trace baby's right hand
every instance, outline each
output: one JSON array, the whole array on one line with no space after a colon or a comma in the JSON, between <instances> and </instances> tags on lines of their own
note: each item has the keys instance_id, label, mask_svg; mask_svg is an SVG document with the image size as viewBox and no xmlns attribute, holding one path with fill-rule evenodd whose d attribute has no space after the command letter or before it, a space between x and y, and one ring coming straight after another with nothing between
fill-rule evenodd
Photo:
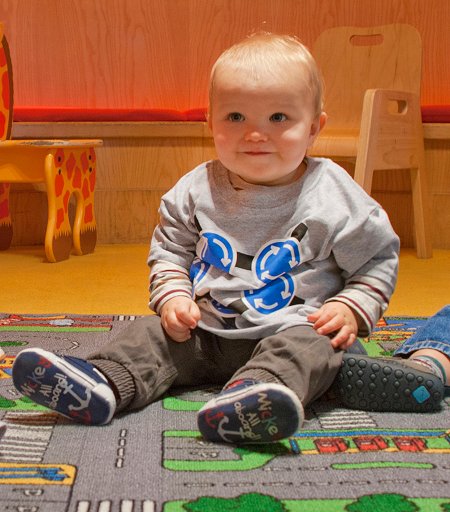
<instances>
[{"instance_id":1,"label":"baby's right hand","mask_svg":"<svg viewBox=\"0 0 450 512\"><path fill-rule=\"evenodd\" d=\"M184 342L191 338L191 329L195 328L201 316L200 311L196 303L191 299L181 296L177 296L167 301L162 307L159 313L161 318L162 325L167 334L176 342Z\"/></svg>"}]
</instances>

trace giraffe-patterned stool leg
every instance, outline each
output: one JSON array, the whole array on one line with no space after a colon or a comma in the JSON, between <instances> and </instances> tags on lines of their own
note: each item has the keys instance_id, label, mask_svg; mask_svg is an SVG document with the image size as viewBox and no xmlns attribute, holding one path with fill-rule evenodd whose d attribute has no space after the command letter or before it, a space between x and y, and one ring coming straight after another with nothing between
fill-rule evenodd
<instances>
[{"instance_id":1,"label":"giraffe-patterned stool leg","mask_svg":"<svg viewBox=\"0 0 450 512\"><path fill-rule=\"evenodd\" d=\"M76 254L81 255L94 251L96 241L96 225L94 213L95 161L95 152L93 148L60 148L46 156L45 169L48 203L48 221L45 242L45 248L47 259L54 262L69 258L73 245ZM68 213L70 197L73 193L77 202L73 236Z\"/></svg>"},{"instance_id":2,"label":"giraffe-patterned stool leg","mask_svg":"<svg viewBox=\"0 0 450 512\"><path fill-rule=\"evenodd\" d=\"M9 199L10 183L0 183L0 250L5 250L9 248L11 244L13 233L12 223L11 221L9 207Z\"/></svg>"},{"instance_id":3,"label":"giraffe-patterned stool leg","mask_svg":"<svg viewBox=\"0 0 450 512\"><path fill-rule=\"evenodd\" d=\"M78 188L76 193L77 205L73 231L73 241L75 254L80 255L87 254L93 252L95 248L97 239L97 232L94 208L94 195L96 179L96 155L93 147L80 151L79 160L81 167L81 183L77 183Z\"/></svg>"}]
</instances>

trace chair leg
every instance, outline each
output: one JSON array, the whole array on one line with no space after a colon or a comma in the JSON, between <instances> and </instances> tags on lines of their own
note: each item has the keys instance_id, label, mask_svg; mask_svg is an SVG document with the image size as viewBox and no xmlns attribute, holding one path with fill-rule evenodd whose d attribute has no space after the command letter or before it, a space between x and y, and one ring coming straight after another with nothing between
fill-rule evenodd
<instances>
[{"instance_id":1,"label":"chair leg","mask_svg":"<svg viewBox=\"0 0 450 512\"><path fill-rule=\"evenodd\" d=\"M413 212L414 218L414 232L417 258L432 258L432 245L429 216L430 207L425 179L424 178L423 169L417 168L410 168ZM357 159L354 178L357 183L370 195L372 186L373 174L373 169L365 168L361 160Z\"/></svg>"},{"instance_id":2,"label":"chair leg","mask_svg":"<svg viewBox=\"0 0 450 512\"><path fill-rule=\"evenodd\" d=\"M74 253L78 255L83 255L93 252L95 248L97 239L97 232L94 208L94 195L96 179L96 157L94 148L87 148L89 149L80 151L79 158L82 174L82 178L76 193L77 199L77 206L73 232Z\"/></svg>"},{"instance_id":3,"label":"chair leg","mask_svg":"<svg viewBox=\"0 0 450 512\"><path fill-rule=\"evenodd\" d=\"M66 149L60 148L48 155L45 164L45 169L48 203L48 221L45 242L45 249L48 260L52 262L60 261L69 258L73 245L76 254L81 255L94 251L96 242L96 225L94 213L93 195L95 184L95 153L93 148ZM68 212L69 201L73 193L77 199L77 207L73 235Z\"/></svg>"},{"instance_id":4,"label":"chair leg","mask_svg":"<svg viewBox=\"0 0 450 512\"><path fill-rule=\"evenodd\" d=\"M69 258L72 248L72 231L70 223L68 211L71 192L70 187L67 186L69 182L68 175L67 161L70 155L66 155L63 149L58 149L55 154L49 153L45 160L45 172L48 207L48 218L45 239L45 251L47 259L51 262L61 261Z\"/></svg>"},{"instance_id":5,"label":"chair leg","mask_svg":"<svg viewBox=\"0 0 450 512\"><path fill-rule=\"evenodd\" d=\"M430 208L428 192L423 168L418 167L411 169L411 183L415 238L416 250L418 258L432 258L432 243L430 229Z\"/></svg>"},{"instance_id":6,"label":"chair leg","mask_svg":"<svg viewBox=\"0 0 450 512\"><path fill-rule=\"evenodd\" d=\"M9 204L9 199L10 183L0 183L0 250L5 250L9 248L11 244L13 233L13 229L10 215Z\"/></svg>"}]
</instances>

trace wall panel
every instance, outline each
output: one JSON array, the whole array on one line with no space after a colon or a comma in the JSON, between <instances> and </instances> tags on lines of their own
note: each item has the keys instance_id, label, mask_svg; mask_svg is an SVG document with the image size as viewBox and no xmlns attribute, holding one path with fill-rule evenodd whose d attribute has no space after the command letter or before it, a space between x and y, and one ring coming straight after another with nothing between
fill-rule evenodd
<instances>
[{"instance_id":1,"label":"wall panel","mask_svg":"<svg viewBox=\"0 0 450 512\"><path fill-rule=\"evenodd\" d=\"M421 33L424 49L423 104L450 103L450 68L448 64L450 5L449 0L329 0L322 2L313 0L178 0L0 0L0 15L10 42L15 73L16 104L22 106L49 106L157 108L189 109L206 105L206 89L210 66L223 49L253 31L262 29L296 34L310 47L322 29L338 25L360 25L402 22L414 25Z\"/></svg>"},{"instance_id":2,"label":"wall panel","mask_svg":"<svg viewBox=\"0 0 450 512\"><path fill-rule=\"evenodd\" d=\"M100 243L146 243L157 221L157 211L161 195L175 183L178 178L201 162L215 157L215 150L207 128L203 123L175 123L171 129L173 136L167 134L168 124L133 125L119 126L111 130L109 125L104 126L100 123L78 123L59 126L59 135L69 137L76 133L84 137L103 138L105 143L97 150L98 166L95 206ZM426 167L431 197L433 247L450 249L450 140L426 140ZM380 171L374 174L373 195L387 211L404 247L414 246L410 179L407 171L392 172ZM46 218L45 194L34 191L31 187L13 185L11 207L15 231L13 245L42 244ZM58 129L57 123L28 124L16 123L15 136L30 137L51 137ZM344 167L352 174L352 164L343 163Z\"/></svg>"}]
</instances>

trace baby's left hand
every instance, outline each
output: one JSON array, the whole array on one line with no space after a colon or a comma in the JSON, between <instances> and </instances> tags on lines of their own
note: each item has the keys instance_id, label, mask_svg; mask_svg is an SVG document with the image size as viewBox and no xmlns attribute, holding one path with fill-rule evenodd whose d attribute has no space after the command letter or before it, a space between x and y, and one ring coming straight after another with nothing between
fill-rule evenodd
<instances>
[{"instance_id":1,"label":"baby's left hand","mask_svg":"<svg viewBox=\"0 0 450 512\"><path fill-rule=\"evenodd\" d=\"M357 319L352 309L342 302L328 302L322 306L319 310L307 317L308 321L312 322L314 328L318 334L325 335L329 335L333 333L334 335L331 339L331 343L333 347L345 350L351 346L356 340L358 329L358 324Z\"/></svg>"}]
</instances>

